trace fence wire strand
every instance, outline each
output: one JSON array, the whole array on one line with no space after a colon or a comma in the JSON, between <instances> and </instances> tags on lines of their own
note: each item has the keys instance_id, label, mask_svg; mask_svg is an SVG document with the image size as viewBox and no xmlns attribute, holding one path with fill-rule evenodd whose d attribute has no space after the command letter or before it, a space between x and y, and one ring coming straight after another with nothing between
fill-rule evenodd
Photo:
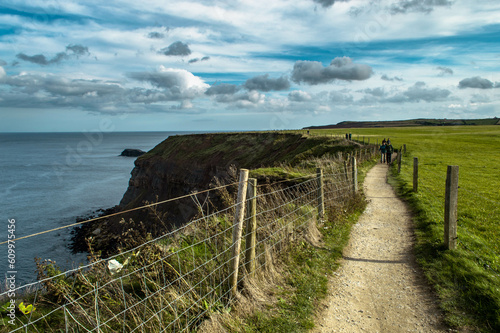
<instances>
[{"instance_id":1,"label":"fence wire strand","mask_svg":"<svg viewBox=\"0 0 500 333\"><path fill-rule=\"evenodd\" d=\"M182 332L193 331L212 312L228 306L234 296L230 291L231 263L236 256L241 257L237 282L242 283L246 277L246 232L243 233L241 251L233 255L233 216L237 203L211 213L205 210L197 195L208 191L225 191L238 182L186 195L181 198L191 197L200 210L201 216L180 227L106 259L96 258L90 263L60 273L52 262L42 262L41 267L47 275L38 281L17 287L14 292L38 307L27 316L17 318L18 326L10 332L32 331L97 332ZM269 184L258 184L258 196L246 200L256 200L258 209L255 217L257 221L254 264L257 273L269 265L269 258L277 256L296 240L307 235L310 226L318 224L318 178L314 173L305 176ZM350 174L347 170L331 161L325 160L321 164L326 167L323 175L325 202L340 203L353 196ZM142 209L175 200L171 199L140 207ZM0 300L7 298L9 290L0 294ZM59 318L60 326L53 326L53 318ZM118 264L120 269L112 269L111 263ZM243 223L248 223L250 217L246 216ZM287 182L298 183L284 187ZM94 219L81 222L87 223Z\"/></svg>"}]
</instances>

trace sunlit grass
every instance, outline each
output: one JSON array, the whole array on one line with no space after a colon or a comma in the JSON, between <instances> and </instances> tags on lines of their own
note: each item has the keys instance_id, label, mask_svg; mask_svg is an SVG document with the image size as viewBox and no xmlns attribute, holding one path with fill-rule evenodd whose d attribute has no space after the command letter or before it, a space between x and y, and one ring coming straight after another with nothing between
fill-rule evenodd
<instances>
[{"instance_id":1,"label":"sunlit grass","mask_svg":"<svg viewBox=\"0 0 500 333\"><path fill-rule=\"evenodd\" d=\"M482 331L500 331L500 325L500 179L500 126L471 126L449 127L434 126L430 127L387 128L336 130L312 130L312 135L352 133L353 138L364 137L380 143L384 138L390 138L393 146L399 148L406 144L407 153L402 162L400 175L393 169L400 192L411 204L415 212L417 242L416 249L419 260L439 294L450 324L458 326L473 326ZM456 251L446 251L443 242L443 225L445 182L448 165L459 165L458 237L459 245ZM419 180L418 193L412 193L413 175L413 157L418 157L419 171Z\"/></svg>"}]
</instances>

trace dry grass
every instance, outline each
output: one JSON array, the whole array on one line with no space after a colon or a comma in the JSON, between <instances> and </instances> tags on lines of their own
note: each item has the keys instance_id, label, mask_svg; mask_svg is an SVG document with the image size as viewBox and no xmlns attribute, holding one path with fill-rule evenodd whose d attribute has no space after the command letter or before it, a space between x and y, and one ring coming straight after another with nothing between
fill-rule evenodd
<instances>
[{"instance_id":1,"label":"dry grass","mask_svg":"<svg viewBox=\"0 0 500 333\"><path fill-rule=\"evenodd\" d=\"M276 301L276 286L283 285L287 275L287 257L294 247L305 242L316 248L323 247L322 234L317 228L324 222L317 220L317 180L313 178L285 188L283 183L275 184L260 184L257 200L258 213L257 218L256 272L254 278L245 273L245 262L241 259L238 279L240 294L231 300L229 293L229 284L232 236L232 220L234 212L234 188L219 189L218 196L229 208L213 212L215 208L208 199L197 203L200 215L188 224L155 240L141 229L141 224L123 220L125 233L122 237L121 252L112 258L123 265L122 270L113 274L109 268L110 258L102 260L98 253L90 253L92 266L69 274L63 274L53 262L38 262L39 278L43 280L38 291L25 297L26 302L35 305L36 310L28 315L17 313L17 325L27 324L29 331L55 332L62 330L77 331L99 327L101 332L125 332L192 331L198 329L203 332L243 331L244 325L240 318L246 318L273 305ZM325 176L325 195L331 199L328 211L333 215L352 195L349 185L350 177L344 171L345 156L338 155L308 161L299 166L301 173L310 172L313 166L323 167ZM240 256L244 259L245 241L244 234ZM214 186L223 185L215 179ZM88 240L92 249L92 239ZM5 326L0 331L7 331Z\"/></svg>"}]
</instances>

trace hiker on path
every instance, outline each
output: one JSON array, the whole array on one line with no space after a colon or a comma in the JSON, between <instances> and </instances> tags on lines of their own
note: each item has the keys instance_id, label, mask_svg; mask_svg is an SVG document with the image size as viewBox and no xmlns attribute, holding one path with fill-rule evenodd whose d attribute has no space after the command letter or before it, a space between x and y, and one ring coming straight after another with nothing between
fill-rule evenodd
<instances>
[{"instance_id":1,"label":"hiker on path","mask_svg":"<svg viewBox=\"0 0 500 333\"><path fill-rule=\"evenodd\" d=\"M392 160L392 155L394 151L393 147L390 143L390 140L388 140L386 146L386 160L387 164L391 164Z\"/></svg>"},{"instance_id":2,"label":"hiker on path","mask_svg":"<svg viewBox=\"0 0 500 333\"><path fill-rule=\"evenodd\" d=\"M383 163L385 162L386 148L385 138L383 142L382 140L382 144L379 149L381 153L381 158L380 162Z\"/></svg>"}]
</instances>

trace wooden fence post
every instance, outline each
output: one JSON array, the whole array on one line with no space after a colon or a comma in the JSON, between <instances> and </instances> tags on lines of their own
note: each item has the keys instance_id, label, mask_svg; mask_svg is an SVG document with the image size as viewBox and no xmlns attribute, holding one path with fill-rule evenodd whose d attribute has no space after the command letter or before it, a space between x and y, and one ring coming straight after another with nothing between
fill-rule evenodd
<instances>
[{"instance_id":1,"label":"wooden fence post","mask_svg":"<svg viewBox=\"0 0 500 333\"><path fill-rule=\"evenodd\" d=\"M457 241L457 216L458 194L458 184L459 166L448 166L447 169L446 188L445 192L444 227L444 241L447 249L455 249Z\"/></svg>"},{"instance_id":2,"label":"wooden fence post","mask_svg":"<svg viewBox=\"0 0 500 333\"><path fill-rule=\"evenodd\" d=\"M249 170L245 169L241 169L240 174L236 208L235 209L235 213L233 227L233 236L232 252L230 278L230 291L231 289L230 298L233 299L237 294L237 288L239 264L239 255L241 247L242 226L244 215L247 189L248 183L247 185Z\"/></svg>"},{"instance_id":3,"label":"wooden fence post","mask_svg":"<svg viewBox=\"0 0 500 333\"><path fill-rule=\"evenodd\" d=\"M320 219L324 217L324 208L325 210L324 203L324 199L323 176L323 172L322 168L318 168L316 169L317 175L317 184L318 188L317 192L318 200L318 215Z\"/></svg>"},{"instance_id":4,"label":"wooden fence post","mask_svg":"<svg viewBox=\"0 0 500 333\"><path fill-rule=\"evenodd\" d=\"M418 192L418 158L416 157L414 157L413 164L413 192Z\"/></svg>"},{"instance_id":5,"label":"wooden fence post","mask_svg":"<svg viewBox=\"0 0 500 333\"><path fill-rule=\"evenodd\" d=\"M401 170L402 154L402 147L401 147L398 152L397 158L398 162L398 172L399 174Z\"/></svg>"},{"instance_id":6,"label":"wooden fence post","mask_svg":"<svg viewBox=\"0 0 500 333\"><path fill-rule=\"evenodd\" d=\"M355 157L351 157L352 173L352 180L353 190L354 194L356 194L358 190L357 177L357 170L356 159Z\"/></svg>"},{"instance_id":7,"label":"wooden fence post","mask_svg":"<svg viewBox=\"0 0 500 333\"><path fill-rule=\"evenodd\" d=\"M248 179L247 200L248 205L246 208L247 225L246 226L246 246L245 265L247 273L252 277L256 276L255 275L255 257L256 235L257 222L256 221L256 206L257 184L257 179L253 178Z\"/></svg>"},{"instance_id":8,"label":"wooden fence post","mask_svg":"<svg viewBox=\"0 0 500 333\"><path fill-rule=\"evenodd\" d=\"M403 153L406 154L407 150L406 145L405 143L403 146Z\"/></svg>"},{"instance_id":9,"label":"wooden fence post","mask_svg":"<svg viewBox=\"0 0 500 333\"><path fill-rule=\"evenodd\" d=\"M349 179L348 175L347 160L345 160L344 163L344 171L346 183L347 183Z\"/></svg>"}]
</instances>

